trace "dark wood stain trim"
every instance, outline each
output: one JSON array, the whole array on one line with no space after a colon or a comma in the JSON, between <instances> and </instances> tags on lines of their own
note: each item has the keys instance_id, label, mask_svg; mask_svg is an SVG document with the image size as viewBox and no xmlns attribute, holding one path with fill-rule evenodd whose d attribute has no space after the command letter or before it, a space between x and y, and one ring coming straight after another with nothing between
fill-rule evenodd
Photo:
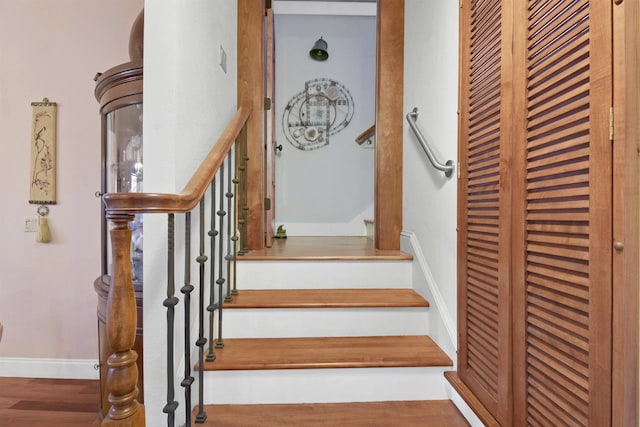
<instances>
[{"instance_id":1,"label":"dark wood stain trim","mask_svg":"<svg viewBox=\"0 0 640 427\"><path fill-rule=\"evenodd\" d=\"M447 371L444 375L455 390L480 420L480 421L484 423L486 427L501 427L499 423L483 405L480 401L458 376L456 371Z\"/></svg>"},{"instance_id":2,"label":"dark wood stain trim","mask_svg":"<svg viewBox=\"0 0 640 427\"><path fill-rule=\"evenodd\" d=\"M252 107L253 113L247 123L248 152L247 179L247 204L248 208L247 231L247 246L251 251L263 248L265 244L264 185L265 176L264 169L265 152L264 147L264 86L265 72L264 32L265 0L238 0L238 35L237 40L238 62L238 104L243 106L247 103Z\"/></svg>"},{"instance_id":3,"label":"dark wood stain trim","mask_svg":"<svg viewBox=\"0 0 640 427\"><path fill-rule=\"evenodd\" d=\"M613 295L612 426L632 427L640 425L639 394L639 326L640 248L640 195L640 86L637 79L640 74L640 6L638 1L623 1L613 4L613 82L614 131L613 154ZM617 243L623 244L621 248L615 249Z\"/></svg>"},{"instance_id":4,"label":"dark wood stain trim","mask_svg":"<svg viewBox=\"0 0 640 427\"><path fill-rule=\"evenodd\" d=\"M400 234L402 230L402 211L403 191L402 172L403 152L402 145L403 141L404 45L404 0L379 0L377 4L377 70L376 93L376 136L374 205L375 219L375 245L377 249L396 250L400 249Z\"/></svg>"}]
</instances>

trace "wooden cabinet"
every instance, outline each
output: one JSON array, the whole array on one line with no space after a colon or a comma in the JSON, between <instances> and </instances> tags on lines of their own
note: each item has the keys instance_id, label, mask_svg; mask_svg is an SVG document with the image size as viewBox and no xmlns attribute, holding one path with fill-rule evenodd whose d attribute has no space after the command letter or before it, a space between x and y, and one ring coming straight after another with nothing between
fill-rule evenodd
<instances>
[{"instance_id":1,"label":"wooden cabinet","mask_svg":"<svg viewBox=\"0 0 640 427\"><path fill-rule=\"evenodd\" d=\"M461 15L459 237L459 376L502 426L540 425L601 426L611 425L612 355L612 143L609 132L609 117L613 102L612 29L612 2L562 1L464 0Z\"/></svg>"}]
</instances>

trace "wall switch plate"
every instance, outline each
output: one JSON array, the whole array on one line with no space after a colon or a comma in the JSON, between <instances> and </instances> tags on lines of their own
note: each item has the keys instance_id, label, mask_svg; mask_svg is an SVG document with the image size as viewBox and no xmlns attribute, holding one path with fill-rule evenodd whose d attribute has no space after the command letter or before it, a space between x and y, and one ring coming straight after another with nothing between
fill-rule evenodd
<instances>
[{"instance_id":1,"label":"wall switch plate","mask_svg":"<svg viewBox=\"0 0 640 427\"><path fill-rule=\"evenodd\" d=\"M28 217L25 219L24 230L26 232L37 232L38 228L38 218L37 216L35 217Z\"/></svg>"},{"instance_id":2,"label":"wall switch plate","mask_svg":"<svg viewBox=\"0 0 640 427\"><path fill-rule=\"evenodd\" d=\"M220 65L225 74L227 73L227 56L225 51L222 46L221 44L220 46Z\"/></svg>"}]
</instances>

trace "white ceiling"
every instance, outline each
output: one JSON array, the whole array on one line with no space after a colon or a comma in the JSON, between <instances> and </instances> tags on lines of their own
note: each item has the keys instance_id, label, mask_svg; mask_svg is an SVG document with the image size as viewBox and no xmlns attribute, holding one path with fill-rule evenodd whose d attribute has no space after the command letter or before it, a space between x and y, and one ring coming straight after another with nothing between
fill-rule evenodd
<instances>
[{"instance_id":1,"label":"white ceiling","mask_svg":"<svg viewBox=\"0 0 640 427\"><path fill-rule=\"evenodd\" d=\"M375 0L324 0L322 1L335 2L348 3L353 2L357 2L374 3L377 1ZM277 1L318 1L316 0L274 0Z\"/></svg>"},{"instance_id":2,"label":"white ceiling","mask_svg":"<svg viewBox=\"0 0 640 427\"><path fill-rule=\"evenodd\" d=\"M273 0L273 8L274 14L291 15L323 15L362 16L376 16L376 0L325 0L321 1L313 0Z\"/></svg>"}]
</instances>

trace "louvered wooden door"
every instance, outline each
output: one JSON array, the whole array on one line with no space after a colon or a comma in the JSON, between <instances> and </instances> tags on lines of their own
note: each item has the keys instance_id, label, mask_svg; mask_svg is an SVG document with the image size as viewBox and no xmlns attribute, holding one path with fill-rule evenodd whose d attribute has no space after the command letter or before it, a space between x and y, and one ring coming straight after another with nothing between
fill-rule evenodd
<instances>
[{"instance_id":1,"label":"louvered wooden door","mask_svg":"<svg viewBox=\"0 0 640 427\"><path fill-rule=\"evenodd\" d=\"M503 425L509 425L511 348L511 322L509 293L510 265L504 262L510 255L510 212L509 163L511 147L511 89L505 84L511 80L511 41L509 13L502 1L473 0L465 2L461 12L461 52L462 58L460 104L461 112L459 169L460 173L459 208L459 234L458 279L460 283L458 299L459 349L459 376Z\"/></svg>"},{"instance_id":2,"label":"louvered wooden door","mask_svg":"<svg viewBox=\"0 0 640 427\"><path fill-rule=\"evenodd\" d=\"M611 311L612 147L609 138L609 113L612 103L611 6L608 2L547 0L529 1L483 1L464 2L461 24L462 33L460 155L459 323L460 327L459 373L461 377L502 425L565 426L608 426L611 414Z\"/></svg>"}]
</instances>

